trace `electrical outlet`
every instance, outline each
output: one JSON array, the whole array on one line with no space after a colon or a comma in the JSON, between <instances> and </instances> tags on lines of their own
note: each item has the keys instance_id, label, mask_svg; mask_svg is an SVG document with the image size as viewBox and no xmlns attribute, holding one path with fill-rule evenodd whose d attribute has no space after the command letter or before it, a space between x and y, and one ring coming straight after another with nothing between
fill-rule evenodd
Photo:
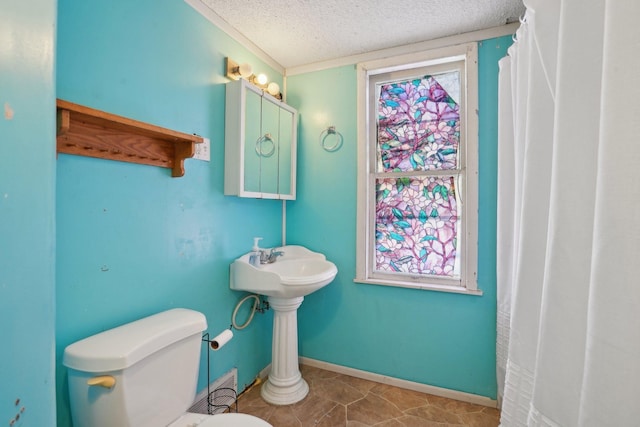
<instances>
[{"instance_id":1,"label":"electrical outlet","mask_svg":"<svg viewBox=\"0 0 640 427\"><path fill-rule=\"evenodd\" d=\"M204 142L195 145L195 153L193 157L195 159L206 161L210 161L210 138L203 138Z\"/></svg>"}]
</instances>

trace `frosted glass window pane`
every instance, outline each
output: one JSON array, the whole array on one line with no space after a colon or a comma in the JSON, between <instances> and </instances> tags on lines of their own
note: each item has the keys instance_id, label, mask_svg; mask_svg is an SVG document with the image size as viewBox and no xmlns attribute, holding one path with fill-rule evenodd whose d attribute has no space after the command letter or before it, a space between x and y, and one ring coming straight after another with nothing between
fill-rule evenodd
<instances>
[{"instance_id":1,"label":"frosted glass window pane","mask_svg":"<svg viewBox=\"0 0 640 427\"><path fill-rule=\"evenodd\" d=\"M447 92L451 90L458 99L460 95L460 84L459 71L433 76L425 76L421 78L378 85L379 90L377 130L377 172L388 172L434 170L450 170L458 168L458 161L460 137L460 114L458 102Z\"/></svg>"},{"instance_id":2,"label":"frosted glass window pane","mask_svg":"<svg viewBox=\"0 0 640 427\"><path fill-rule=\"evenodd\" d=\"M460 257L457 249L460 224L460 216L458 212L458 202L455 187L456 176L428 176L424 177L384 178L376 179L375 270L385 272L397 272L418 275L429 275L453 278L460 278Z\"/></svg>"}]
</instances>

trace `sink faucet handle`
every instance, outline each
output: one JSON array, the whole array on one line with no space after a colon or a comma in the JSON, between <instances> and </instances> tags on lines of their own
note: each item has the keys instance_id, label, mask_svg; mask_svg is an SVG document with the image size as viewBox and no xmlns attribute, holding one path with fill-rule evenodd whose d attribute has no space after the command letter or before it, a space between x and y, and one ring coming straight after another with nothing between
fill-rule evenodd
<instances>
[{"instance_id":1,"label":"sink faucet handle","mask_svg":"<svg viewBox=\"0 0 640 427\"><path fill-rule=\"evenodd\" d=\"M267 262L270 263L271 263L275 262L278 256L281 256L285 254L283 253L285 252L276 250L276 248L272 248L267 258L268 258Z\"/></svg>"}]
</instances>

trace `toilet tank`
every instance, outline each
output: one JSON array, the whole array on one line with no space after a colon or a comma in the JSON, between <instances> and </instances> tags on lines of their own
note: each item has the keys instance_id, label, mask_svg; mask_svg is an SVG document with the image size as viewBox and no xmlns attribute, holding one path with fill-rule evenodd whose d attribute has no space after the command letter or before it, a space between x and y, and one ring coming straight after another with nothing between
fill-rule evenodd
<instances>
[{"instance_id":1,"label":"toilet tank","mask_svg":"<svg viewBox=\"0 0 640 427\"><path fill-rule=\"evenodd\" d=\"M74 427L155 427L166 426L185 412L192 404L196 393L202 334L207 326L204 314L186 309L171 309L89 337L68 346L64 352L63 363L68 369L69 394Z\"/></svg>"}]
</instances>

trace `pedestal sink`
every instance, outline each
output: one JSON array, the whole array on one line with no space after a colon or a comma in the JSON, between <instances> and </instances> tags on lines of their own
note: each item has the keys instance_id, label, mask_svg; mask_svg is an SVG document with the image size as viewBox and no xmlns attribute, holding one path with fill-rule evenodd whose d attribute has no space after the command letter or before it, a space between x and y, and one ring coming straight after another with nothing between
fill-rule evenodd
<instances>
[{"instance_id":1,"label":"pedestal sink","mask_svg":"<svg viewBox=\"0 0 640 427\"><path fill-rule=\"evenodd\" d=\"M271 372L267 381L262 387L261 395L267 402L277 405L286 405L296 403L308 395L308 385L301 375L298 362L297 309L302 304L304 297L327 285L334 279L337 272L336 266L319 253L311 251L301 246L290 245L277 248L275 250L285 252L273 263L255 267L249 263L249 254L244 255L233 262L230 269L230 289L246 291L267 296L270 306L274 311L274 317Z\"/></svg>"}]
</instances>

